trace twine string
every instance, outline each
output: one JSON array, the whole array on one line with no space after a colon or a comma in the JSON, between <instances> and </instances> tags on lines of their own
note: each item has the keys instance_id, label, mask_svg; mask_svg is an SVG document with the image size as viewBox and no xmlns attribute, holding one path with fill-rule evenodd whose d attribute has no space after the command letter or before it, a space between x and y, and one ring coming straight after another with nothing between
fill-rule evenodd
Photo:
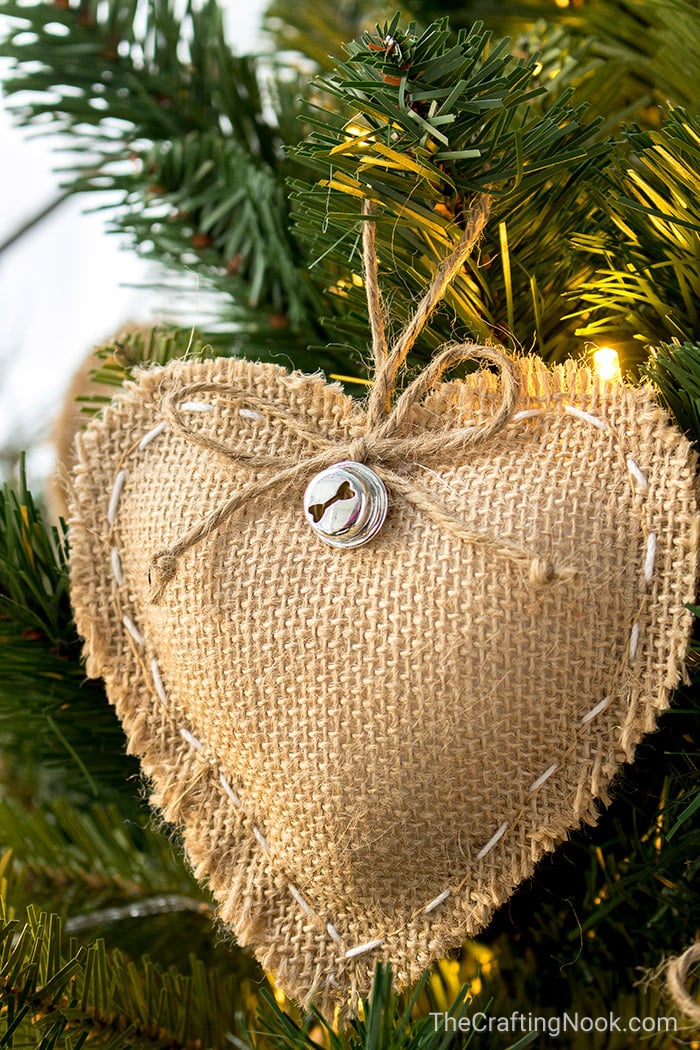
<instances>
[{"instance_id":1,"label":"twine string","mask_svg":"<svg viewBox=\"0 0 700 1050\"><path fill-rule=\"evenodd\" d=\"M700 942L695 942L679 956L673 958L667 963L666 978L668 990L679 1009L697 1025L700 1025L700 1004L690 994L688 990L688 978L691 970L700 960Z\"/></svg>"},{"instance_id":2,"label":"twine string","mask_svg":"<svg viewBox=\"0 0 700 1050\"><path fill-rule=\"evenodd\" d=\"M176 572L179 557L219 528L237 510L272 489L283 489L345 459L379 467L384 483L392 496L399 496L461 541L486 545L494 555L506 559L523 569L534 584L573 576L573 570L555 568L549 561L487 532L472 529L405 468L439 455L447 460L492 439L506 425L514 411L521 390L518 365L497 348L473 343L448 343L395 400L397 377L418 335L478 239L488 215L488 198L481 196L471 214L464 234L452 254L440 264L426 295L391 350L387 350L383 313L377 277L374 221L364 219L364 258L368 274L367 291L376 375L356 437L339 437L308 428L287 409L234 385L203 381L179 388L164 395L161 408L172 429L191 442L251 468L274 470L270 477L258 477L243 486L172 545L153 553L149 574L153 602L159 602ZM308 451L291 464L281 467L278 455L246 452L192 427L185 416L181 405L202 393L213 393L277 422L297 438ZM430 428L417 424L415 409L448 369L469 361L495 365L500 377L501 402L489 418L473 426Z\"/></svg>"},{"instance_id":3,"label":"twine string","mask_svg":"<svg viewBox=\"0 0 700 1050\"><path fill-rule=\"evenodd\" d=\"M456 247L439 265L428 289L412 317L400 334L388 356L382 356L385 340L381 303L375 290L377 269L375 242L375 223L366 218L364 225L365 267L372 267L372 278L366 285L375 363L374 381L367 405L367 425L369 430L373 430L390 409L399 371L436 306L474 248L486 224L490 209L490 196L481 193L469 213L465 229Z\"/></svg>"},{"instance_id":4,"label":"twine string","mask_svg":"<svg viewBox=\"0 0 700 1050\"><path fill-rule=\"evenodd\" d=\"M388 357L388 350L384 317L384 311L378 279L378 264L376 251L375 222L370 219L374 212L374 203L366 198L363 203L363 212L366 217L363 227L363 255L365 279L365 286L372 341L374 373L378 374Z\"/></svg>"}]
</instances>

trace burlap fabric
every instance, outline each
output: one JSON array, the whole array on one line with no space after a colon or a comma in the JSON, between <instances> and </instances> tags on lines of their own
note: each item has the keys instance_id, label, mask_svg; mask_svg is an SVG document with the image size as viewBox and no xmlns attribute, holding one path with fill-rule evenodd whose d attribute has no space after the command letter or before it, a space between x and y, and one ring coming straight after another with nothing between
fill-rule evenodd
<instances>
[{"instance_id":1,"label":"burlap fabric","mask_svg":"<svg viewBox=\"0 0 700 1050\"><path fill-rule=\"evenodd\" d=\"M117 346L124 337L140 331L149 332L148 328L128 322L118 330L108 344L101 344L91 349L74 374L52 427L51 442L55 450L56 462L55 470L49 480L46 496L50 515L55 519L67 517L67 488L71 472L75 464L74 439L78 431L84 427L89 417L85 410L87 402L95 403L97 399L110 397L114 392L114 386L99 382L94 374L107 364L117 360L116 355L108 358L105 353L106 345ZM120 348L120 364L133 365L137 361L128 351Z\"/></svg>"},{"instance_id":2,"label":"burlap fabric","mask_svg":"<svg viewBox=\"0 0 700 1050\"><path fill-rule=\"evenodd\" d=\"M313 996L322 1007L367 989L377 959L392 959L399 982L409 982L429 962L480 929L542 857L608 800L609 781L654 724L682 673L697 575L698 529L694 454L646 389L602 382L572 363L550 372L539 360L523 360L521 397L507 425L459 460L406 464L401 474L467 524L478 539L467 543L409 500L393 495L385 527L369 545L349 551L326 548L303 519L301 498L308 476L257 496L180 556L173 577L155 604L149 579L152 558L252 479L274 474L198 445L163 416L163 398L196 382L212 382L215 388L179 407L193 429L245 455L270 454L282 467L310 457L308 439L284 421L289 412L306 434L321 434L343 443L362 433L364 411L335 385L271 365L221 360L172 364L140 375L78 439L71 524L72 598L91 676L102 676L152 789L152 801L181 831L195 874L210 885L224 920L293 997ZM472 427L491 417L500 399L497 377L483 370L461 382L440 383L409 415L408 430ZM554 567L539 578L499 552L498 544L525 551L534 564Z\"/></svg>"}]
</instances>

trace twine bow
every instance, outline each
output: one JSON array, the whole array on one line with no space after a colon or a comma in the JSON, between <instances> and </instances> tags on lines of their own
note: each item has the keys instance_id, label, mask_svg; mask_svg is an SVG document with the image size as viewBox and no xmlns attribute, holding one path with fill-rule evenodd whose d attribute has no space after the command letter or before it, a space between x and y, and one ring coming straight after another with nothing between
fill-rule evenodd
<instances>
[{"instance_id":1,"label":"twine bow","mask_svg":"<svg viewBox=\"0 0 700 1050\"><path fill-rule=\"evenodd\" d=\"M290 413L253 394L226 384L199 381L165 395L162 407L173 428L194 443L253 468L272 468L275 473L243 485L236 493L173 544L153 554L149 575L154 603L160 601L167 586L176 574L178 557L212 533L238 509L267 491L300 481L344 459L369 464L378 471L391 497L401 497L463 542L486 545L494 555L519 566L536 585L572 576L572 569L556 569L548 560L481 530L471 529L412 475L405 474L405 467L422 463L435 455L447 460L491 439L508 423L519 397L520 379L518 365L498 348L470 343L448 343L394 401L398 376L414 343L438 302L476 244L488 218L489 198L481 194L470 213L467 227L455 249L439 266L424 299L390 351L387 347L381 296L378 284L374 221L369 218L373 207L366 201L363 237L367 300L372 333L375 377L365 410L361 432L351 440L330 437L308 429ZM278 457L242 451L192 428L183 417L181 404L202 392L229 396L285 426L314 452L281 469ZM495 364L500 376L501 402L490 418L478 425L440 430L417 429L409 424L412 411L439 381L444 372L468 360Z\"/></svg>"}]
</instances>

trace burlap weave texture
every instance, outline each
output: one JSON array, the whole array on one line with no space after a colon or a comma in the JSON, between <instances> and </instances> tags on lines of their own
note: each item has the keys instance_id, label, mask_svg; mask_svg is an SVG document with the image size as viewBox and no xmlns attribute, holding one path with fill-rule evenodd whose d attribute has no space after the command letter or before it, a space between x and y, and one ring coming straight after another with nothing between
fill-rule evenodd
<instances>
[{"instance_id":1,"label":"burlap weave texture","mask_svg":"<svg viewBox=\"0 0 700 1050\"><path fill-rule=\"evenodd\" d=\"M163 393L205 379L222 387L187 409L196 428L243 452L273 454L283 466L309 456L303 435L282 424L276 409L288 410L308 429L346 440L362 432L362 409L336 386L273 366L235 360L177 363L141 375L78 440L71 525L72 597L91 676L101 676L151 784L153 803L180 827L195 872L211 886L224 919L292 994L326 1004L367 988L377 958L391 958L402 983L483 925L539 860L583 820L593 821L611 779L664 708L682 672L699 558L694 453L645 389L602 383L573 363L553 372L526 358L521 401L507 426L462 462L407 464L404 472L484 538L461 544L430 515L395 497L385 526L371 544L354 550L329 549L310 531L300 508L304 481L259 496L183 555L161 602L154 604L148 580L150 560L260 470L197 446L163 420ZM412 414L416 428L473 425L491 414L499 397L495 376L483 372L462 382L440 384ZM493 553L502 540L563 571L562 578L534 583L520 566ZM250 393L270 404L269 413L245 407Z\"/></svg>"}]
</instances>

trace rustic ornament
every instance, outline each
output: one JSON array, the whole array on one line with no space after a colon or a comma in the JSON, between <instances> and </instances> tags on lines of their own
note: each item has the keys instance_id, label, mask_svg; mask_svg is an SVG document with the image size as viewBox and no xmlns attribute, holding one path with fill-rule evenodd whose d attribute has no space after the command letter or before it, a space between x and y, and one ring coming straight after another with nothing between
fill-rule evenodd
<instances>
[{"instance_id":1,"label":"rustic ornament","mask_svg":"<svg viewBox=\"0 0 700 1050\"><path fill-rule=\"evenodd\" d=\"M604 382L572 362L550 371L536 359L511 360L495 347L450 345L396 398L396 379L415 336L484 224L478 215L457 251L440 270L413 322L390 352L384 346L378 290L367 275L377 374L366 408L323 379L236 359L176 363L140 374L78 438L71 529L73 602L91 676L102 676L163 815L180 826L194 871L211 886L223 918L290 994L327 1006L368 990L375 961L389 958L401 983L482 927L543 856L608 799L610 780L655 723L682 673L699 557L694 453L645 388ZM386 520L365 545L332 547L309 526L309 505L323 521L325 503L348 496L344 487L305 506L304 491L318 473L350 462L375 471L389 495ZM442 372L463 359L490 365L462 381L441 382ZM367 222L366 259L373 258L372 224Z\"/></svg>"}]
</instances>

